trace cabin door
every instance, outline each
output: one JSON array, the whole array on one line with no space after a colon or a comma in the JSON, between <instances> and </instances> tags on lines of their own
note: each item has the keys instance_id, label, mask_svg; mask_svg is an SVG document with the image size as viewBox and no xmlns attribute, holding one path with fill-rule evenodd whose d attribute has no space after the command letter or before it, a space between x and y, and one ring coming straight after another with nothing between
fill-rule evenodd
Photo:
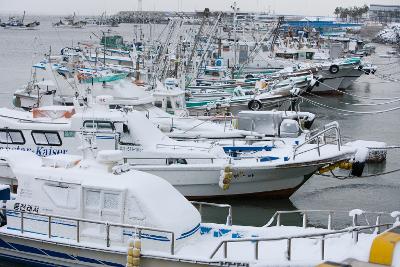
<instances>
[{"instance_id":1,"label":"cabin door","mask_svg":"<svg viewBox=\"0 0 400 267\"><path fill-rule=\"evenodd\" d=\"M119 224L123 223L123 218L124 196L123 192L117 191L109 191L98 189L90 189L88 188L84 190L84 218L95 221L113 223ZM85 228L84 233L105 239L106 235L106 227L104 223L99 224L89 223L85 223ZM123 229L119 227L110 226L110 239L115 241L118 240L122 240L122 235Z\"/></svg>"},{"instance_id":2,"label":"cabin door","mask_svg":"<svg viewBox=\"0 0 400 267\"><path fill-rule=\"evenodd\" d=\"M101 220L109 223L122 224L123 222L124 206L123 199L124 201L124 196L123 192L115 191L102 191L102 201ZM122 241L123 235L123 229L120 227L111 226L110 231L110 239L113 241ZM106 231L106 227L101 227L101 231L104 232Z\"/></svg>"},{"instance_id":3,"label":"cabin door","mask_svg":"<svg viewBox=\"0 0 400 267\"><path fill-rule=\"evenodd\" d=\"M83 218L94 221L101 221L101 190L85 188L83 192ZM82 233L86 236L91 236L95 237L99 235L100 231L100 225L92 223L84 223Z\"/></svg>"}]
</instances>

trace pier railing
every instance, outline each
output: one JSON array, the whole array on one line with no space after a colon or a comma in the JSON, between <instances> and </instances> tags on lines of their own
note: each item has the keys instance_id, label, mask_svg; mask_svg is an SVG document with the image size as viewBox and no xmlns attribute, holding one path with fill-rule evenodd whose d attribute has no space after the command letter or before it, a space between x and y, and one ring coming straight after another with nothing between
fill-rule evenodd
<instances>
[{"instance_id":1,"label":"pier railing","mask_svg":"<svg viewBox=\"0 0 400 267\"><path fill-rule=\"evenodd\" d=\"M295 157L299 155L316 149L319 157L321 154L321 147L327 145L326 140L326 133L334 131L335 133L335 139L338 150L339 152L341 149L341 138L340 131L338 123L333 122L325 126L323 130L310 137L300 144L295 147L293 153L293 159L295 159ZM310 144L315 141L317 142L317 146L312 146L314 147L304 150L300 151L298 150L307 144ZM324 141L322 143L321 141L321 137L322 137Z\"/></svg>"},{"instance_id":2,"label":"pier railing","mask_svg":"<svg viewBox=\"0 0 400 267\"><path fill-rule=\"evenodd\" d=\"M47 235L50 240L53 237L52 232L52 224L56 222L52 220L57 219L71 221L76 223L76 234L75 241L80 244L81 238L81 224L85 223L104 226L105 228L105 243L106 247L110 247L111 243L110 232L111 228L116 228L133 230L141 238L143 231L146 231L162 233L170 235L170 251L171 255L175 255L175 234L173 231L150 227L146 227L142 226L107 222L87 219L81 218L53 215L24 211L16 211L12 209L7 209L1 208L4 215L8 211L19 214L20 216L20 233L23 234L26 230L24 226L25 220L30 218L25 217L26 214L47 218Z\"/></svg>"},{"instance_id":3,"label":"pier railing","mask_svg":"<svg viewBox=\"0 0 400 267\"><path fill-rule=\"evenodd\" d=\"M223 258L227 260L228 254L228 244L233 243L242 243L249 242L254 244L254 259L257 260L259 259L259 245L261 242L265 242L282 241L286 240L286 260L291 261L292 259L291 253L292 249L292 241L295 239L311 239L320 238L321 260L325 260L325 250L326 246L325 242L327 238L335 238L331 236L334 235L351 233L353 237L354 243L357 243L359 234L361 231L371 229L385 227L388 229L394 224L386 223L382 224L370 226L366 226L350 227L345 229L333 231L328 231L319 233L299 235L286 236L271 238L246 238L223 240L219 244L210 255L210 259L214 259L213 258L223 246Z\"/></svg>"}]
</instances>

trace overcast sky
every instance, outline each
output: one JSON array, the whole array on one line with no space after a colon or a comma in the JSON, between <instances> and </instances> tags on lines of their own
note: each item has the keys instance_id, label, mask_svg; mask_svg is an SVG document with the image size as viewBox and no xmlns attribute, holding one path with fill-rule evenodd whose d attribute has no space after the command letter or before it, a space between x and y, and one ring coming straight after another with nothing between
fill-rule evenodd
<instances>
[{"instance_id":1,"label":"overcast sky","mask_svg":"<svg viewBox=\"0 0 400 267\"><path fill-rule=\"evenodd\" d=\"M75 12L79 15L101 14L104 10L110 15L122 10L137 10L138 4L138 0L60 0L0 0L0 13L6 14L17 13L22 13L25 9L28 14L34 15L39 14L53 14L57 15ZM341 6L345 7L357 5L369 4L373 3L378 4L399 4L400 0L236 0L240 9L244 11L274 11L280 14L322 15L332 15L333 11L336 6ZM143 10L164 10L187 11L202 10L207 7L213 10L228 10L234 0L142 0L142 4Z\"/></svg>"}]
</instances>

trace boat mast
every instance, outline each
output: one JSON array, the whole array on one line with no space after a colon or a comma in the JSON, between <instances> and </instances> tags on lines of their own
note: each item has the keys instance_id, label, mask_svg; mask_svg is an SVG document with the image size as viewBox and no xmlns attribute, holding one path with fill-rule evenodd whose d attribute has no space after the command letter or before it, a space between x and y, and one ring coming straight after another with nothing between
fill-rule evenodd
<instances>
[{"instance_id":1,"label":"boat mast","mask_svg":"<svg viewBox=\"0 0 400 267\"><path fill-rule=\"evenodd\" d=\"M105 55L106 51L106 45L107 39L105 35L105 33L103 30L103 36L104 40L103 45L103 63L105 67L106 63L106 53Z\"/></svg>"},{"instance_id":2,"label":"boat mast","mask_svg":"<svg viewBox=\"0 0 400 267\"><path fill-rule=\"evenodd\" d=\"M26 12L24 10L23 16L21 22L22 25L24 22Z\"/></svg>"},{"instance_id":3,"label":"boat mast","mask_svg":"<svg viewBox=\"0 0 400 267\"><path fill-rule=\"evenodd\" d=\"M207 19L209 15L209 11L210 12L208 8L205 8L203 14L203 19L197 34L194 41L193 47L190 54L188 58L185 72L188 73L189 71L189 69L192 65L192 60L197 49L197 46L199 41L204 27Z\"/></svg>"},{"instance_id":4,"label":"boat mast","mask_svg":"<svg viewBox=\"0 0 400 267\"><path fill-rule=\"evenodd\" d=\"M239 9L238 7L237 9L237 4L235 1L231 7L233 9L234 13L233 17L234 35L234 69L236 69L237 63L237 12ZM233 73L232 74L233 76Z\"/></svg>"},{"instance_id":5,"label":"boat mast","mask_svg":"<svg viewBox=\"0 0 400 267\"><path fill-rule=\"evenodd\" d=\"M218 32L217 30L216 30L221 18L222 12L220 12L215 23L212 28L210 32L209 39L208 37L207 42L203 53L198 66L196 70L195 75L193 75L193 78L198 78L199 72L200 69L204 61L205 57L208 53L208 51L212 43L211 42Z\"/></svg>"}]
</instances>

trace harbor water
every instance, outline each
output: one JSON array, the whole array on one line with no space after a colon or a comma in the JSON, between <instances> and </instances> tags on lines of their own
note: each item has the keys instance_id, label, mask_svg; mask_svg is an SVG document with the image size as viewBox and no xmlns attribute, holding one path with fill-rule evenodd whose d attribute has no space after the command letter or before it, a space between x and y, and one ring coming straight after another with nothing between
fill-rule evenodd
<instances>
[{"instance_id":1,"label":"harbor water","mask_svg":"<svg viewBox=\"0 0 400 267\"><path fill-rule=\"evenodd\" d=\"M317 115L315 126L321 126L334 120L339 121L344 142L352 141L349 137L357 139L382 141L390 145L400 145L400 110L375 114L350 113L344 110L364 112L381 111L400 106L400 101L383 105L360 106L359 104L366 104L387 102L390 100L371 100L375 98L395 99L400 97L400 83L387 81L387 75L400 80L400 58L384 58L378 56L391 48L387 46L378 45L376 54L367 59L378 66L377 75L365 75L356 81L348 91L349 94L312 97L312 100L330 107L335 107L336 111L327 107L317 107L305 101L301 106L301 110L312 112ZM261 199L226 199L218 201L229 203L233 206L233 224L254 225L264 225L276 210L316 209L347 210L357 208L370 211L385 211L389 212L399 209L400 199L400 172L390 174L348 179L340 179L322 176L314 176L305 183L301 188L288 199L265 200ZM97 40L107 28L95 26L82 29L56 29L51 26L51 22L55 22L58 18L48 17L40 18L41 26L36 30L18 30L0 29L0 106L12 107L12 95L15 90L29 81L31 74L31 65L42 59L44 54L50 51L57 55L63 47L70 46L86 40ZM390 150L385 164L368 164L365 170L365 175L377 174L399 168L400 150ZM132 40L132 36L139 36L142 29L144 36L149 36L150 25L137 26L130 24L122 24L117 28L112 29L117 33L123 35L126 40ZM210 209L204 219L223 222L224 214ZM311 214L309 218L311 224L324 224L326 217ZM347 214L334 217L334 223L338 225L349 222ZM158 34L164 29L165 25L153 26L152 34L149 38L156 39ZM283 219L283 223L296 223L297 219L293 215Z\"/></svg>"}]
</instances>

